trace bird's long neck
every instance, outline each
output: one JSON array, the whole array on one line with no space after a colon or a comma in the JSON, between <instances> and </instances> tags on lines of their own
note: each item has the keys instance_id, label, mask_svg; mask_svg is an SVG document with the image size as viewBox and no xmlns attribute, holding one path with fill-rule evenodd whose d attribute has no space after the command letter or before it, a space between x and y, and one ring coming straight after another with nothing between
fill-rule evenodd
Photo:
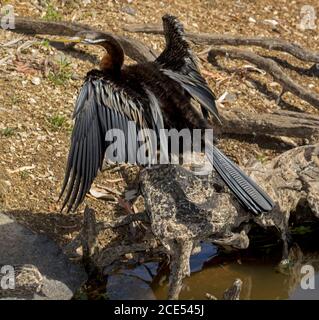
<instances>
[{"instance_id":1,"label":"bird's long neck","mask_svg":"<svg viewBox=\"0 0 319 320\"><path fill-rule=\"evenodd\" d=\"M117 43L104 42L100 44L100 45L104 47L107 52L106 53L103 57L100 62L100 67L101 71L108 72L112 71L110 72L120 73L124 60L124 52L121 46Z\"/></svg>"}]
</instances>

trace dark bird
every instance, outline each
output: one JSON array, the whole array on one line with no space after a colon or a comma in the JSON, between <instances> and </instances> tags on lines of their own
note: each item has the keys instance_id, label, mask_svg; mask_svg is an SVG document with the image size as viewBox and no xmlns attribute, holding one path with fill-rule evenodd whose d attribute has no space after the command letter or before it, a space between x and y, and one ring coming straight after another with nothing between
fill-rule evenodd
<instances>
[{"instance_id":1,"label":"dark bird","mask_svg":"<svg viewBox=\"0 0 319 320\"><path fill-rule=\"evenodd\" d=\"M122 160L126 161L136 150L130 137L136 134L135 130L144 129L153 129L158 135L161 129L168 128L210 129L211 125L207 118L207 114L212 114L221 123L215 103L215 97L208 85L200 73L195 56L185 38L183 27L175 16L167 15L162 17L166 44L165 49L155 61L124 66L124 53L122 47L114 38L98 32L81 32L70 41L103 46L107 50L100 63L100 70L93 70L88 73L77 99L73 116L75 122L71 140L71 144L61 196L66 192L63 208L67 205L68 211L74 210L80 205L102 166L107 148L111 144L105 138L109 129L121 129L125 134L124 149L117 151L124 153ZM253 213L258 214L272 210L274 204L268 195L237 166L220 151L215 145L209 144L206 155L214 168L234 194L243 207ZM153 145L149 136L145 147L151 152ZM201 105L201 111L193 107L192 99ZM133 130L128 124L131 120L137 125ZM142 164L137 159L136 164Z\"/></svg>"}]
</instances>

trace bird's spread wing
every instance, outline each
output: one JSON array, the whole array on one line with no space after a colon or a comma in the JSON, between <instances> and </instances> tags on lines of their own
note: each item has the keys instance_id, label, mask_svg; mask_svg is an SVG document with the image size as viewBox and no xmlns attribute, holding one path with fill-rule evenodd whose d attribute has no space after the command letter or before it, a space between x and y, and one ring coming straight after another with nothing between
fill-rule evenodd
<instances>
[{"instance_id":1,"label":"bird's spread wing","mask_svg":"<svg viewBox=\"0 0 319 320\"><path fill-rule=\"evenodd\" d=\"M166 42L166 46L163 52L156 60L164 74L176 82L195 100L200 103L202 109L211 113L221 122L215 102L215 96L208 86L205 80L201 75L198 66L197 61L186 39L183 27L175 17L166 14L163 18L163 25ZM274 203L268 195L251 179L237 166L232 162L216 147L212 145L207 150L207 157L226 184L234 193L237 198L244 207L256 214L270 211L274 208Z\"/></svg>"},{"instance_id":2,"label":"bird's spread wing","mask_svg":"<svg viewBox=\"0 0 319 320\"><path fill-rule=\"evenodd\" d=\"M184 90L186 90L191 97L201 105L204 109L213 114L220 123L221 123L217 107L216 108L215 98L214 94L208 86L206 82L196 70L194 70L187 75L186 75L172 71L173 70L162 69L162 72L182 86Z\"/></svg>"},{"instance_id":3,"label":"bird's spread wing","mask_svg":"<svg viewBox=\"0 0 319 320\"><path fill-rule=\"evenodd\" d=\"M67 210L76 209L83 200L99 170L102 166L105 153L111 142L106 141L106 135L114 131L108 131L111 129L119 129L124 133L125 139L123 148L119 148L117 152L124 153L119 155L122 161L128 161L128 153L136 152L136 148L132 151L132 141L128 141L128 137L135 137L139 130L148 128L159 129L163 124L162 116L157 101L150 92L146 92L148 99L147 111L136 98L132 97L125 89L119 87L111 81L100 77L92 77L88 76L78 96L73 116L75 121L71 139L71 145L64 180L60 197L66 192L62 209L68 204ZM152 153L152 138L146 139L146 148ZM148 133L144 133L144 138ZM136 159L134 156L130 159ZM136 126L132 126L133 122Z\"/></svg>"},{"instance_id":4,"label":"bird's spread wing","mask_svg":"<svg viewBox=\"0 0 319 320\"><path fill-rule=\"evenodd\" d=\"M163 18L164 33L166 41L166 46L164 50L156 60L156 61L160 66L163 73L183 87L184 90L195 100L200 103L203 109L214 115L220 123L221 122L215 102L215 97L204 78L201 75L198 66L196 57L193 53L185 36L184 28L175 16L165 15Z\"/></svg>"}]
</instances>

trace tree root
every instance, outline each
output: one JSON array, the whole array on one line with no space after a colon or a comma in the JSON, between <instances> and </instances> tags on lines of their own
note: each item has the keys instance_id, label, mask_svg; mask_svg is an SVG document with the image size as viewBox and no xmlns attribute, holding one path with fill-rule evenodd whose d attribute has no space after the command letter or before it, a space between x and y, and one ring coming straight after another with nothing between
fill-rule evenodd
<instances>
[{"instance_id":1,"label":"tree root","mask_svg":"<svg viewBox=\"0 0 319 320\"><path fill-rule=\"evenodd\" d=\"M74 36L80 31L88 30L93 31L98 31L91 27L86 25L78 24L67 22L57 22L38 20L22 17L15 17L15 29L7 29L10 31L21 34L34 35L47 35L70 36ZM107 35L112 37L120 43L124 50L126 55L138 62L145 62L150 61L155 59L156 55L153 50L152 50L143 44L139 41L135 39L134 40L126 37L112 34L108 32L103 32ZM1 14L0 17L1 20Z\"/></svg>"},{"instance_id":2,"label":"tree root","mask_svg":"<svg viewBox=\"0 0 319 320\"><path fill-rule=\"evenodd\" d=\"M291 113L284 111L279 111L272 114L260 114L256 115L236 110L225 111L222 115L225 121L221 132L228 133L234 133L235 129L241 131L236 133L247 134L256 133L305 138L311 139L311 141L317 141L318 137L318 117L303 113ZM244 50L216 48L217 47L208 49L209 53L208 59L212 62L217 55L228 56L235 59L244 59L256 65L270 74L283 86L283 93L289 91L313 105L314 107L319 108L319 96L309 91L297 84L281 70L277 64L272 60ZM198 44L221 45L254 45L273 50L277 50L287 52L302 60L319 63L319 54L300 47L300 46L279 39L257 38L248 38L232 36L186 33L189 38L194 42ZM39 20L35 20L23 17L15 17L15 28L9 31L31 35L45 35L74 36L77 32L85 30L96 30L86 25L64 22L52 22ZM112 34L108 32L103 32L107 35L112 37L120 42L125 52L129 57L138 62L144 62L156 59L156 53L141 42L122 36ZM131 32L141 32L162 34L162 27L147 25L145 26L131 26L124 28ZM318 69L316 63L311 69L314 74Z\"/></svg>"},{"instance_id":3,"label":"tree root","mask_svg":"<svg viewBox=\"0 0 319 320\"><path fill-rule=\"evenodd\" d=\"M236 46L256 46L271 50L286 52L301 60L310 62L319 63L319 53L303 48L299 45L277 38L249 37L244 37L240 36L200 33L186 32L186 36L194 43L200 45L211 45L215 46L219 45ZM163 28L159 25L146 24L144 25L129 25L124 27L125 31L137 33L159 34L163 34Z\"/></svg>"},{"instance_id":4,"label":"tree root","mask_svg":"<svg viewBox=\"0 0 319 320\"><path fill-rule=\"evenodd\" d=\"M265 58L258 55L252 52L245 50L234 48L222 48L214 47L216 48L211 48L208 54L208 61L213 62L214 64L215 57L219 55L222 56L229 57L233 59L243 59L248 61L252 63L258 67L264 70L268 73L273 77L275 81L282 85L284 91L288 91L294 94L300 98L306 101L318 109L319 109L319 95L315 93L309 91L296 83L288 76L283 72L276 62L269 58Z\"/></svg>"},{"instance_id":5,"label":"tree root","mask_svg":"<svg viewBox=\"0 0 319 320\"><path fill-rule=\"evenodd\" d=\"M244 112L240 109L233 109L221 112L220 116L224 125L221 126L221 133L245 134L266 135L281 136L294 137L308 139L313 142L319 141L319 116L306 113L295 112L282 110L275 111L272 113L257 113L259 114Z\"/></svg>"}]
</instances>

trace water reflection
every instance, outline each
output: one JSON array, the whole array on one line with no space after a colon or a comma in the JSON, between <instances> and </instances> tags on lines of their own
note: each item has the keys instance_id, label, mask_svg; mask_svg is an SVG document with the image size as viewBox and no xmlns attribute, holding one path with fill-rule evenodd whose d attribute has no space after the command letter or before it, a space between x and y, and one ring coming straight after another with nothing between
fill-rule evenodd
<instances>
[{"instance_id":1,"label":"water reflection","mask_svg":"<svg viewBox=\"0 0 319 320\"><path fill-rule=\"evenodd\" d=\"M290 253L291 263L279 272L278 265L280 258L280 250L264 251L258 253L250 251L241 251L229 254L217 254L217 248L210 244L204 243L199 254L192 256L191 263L192 276L185 279L183 288L180 295L180 299L204 299L207 292L220 299L225 291L237 277L243 281L241 299L319 299L319 252L312 250L305 251L296 246ZM121 269L114 275L109 276L107 290L108 298L113 299L167 299L169 269L168 264L156 262L149 262L144 265L140 265L132 269ZM299 271L304 264L313 265L315 272L315 289L303 290L300 285L301 278L305 275Z\"/></svg>"}]
</instances>

